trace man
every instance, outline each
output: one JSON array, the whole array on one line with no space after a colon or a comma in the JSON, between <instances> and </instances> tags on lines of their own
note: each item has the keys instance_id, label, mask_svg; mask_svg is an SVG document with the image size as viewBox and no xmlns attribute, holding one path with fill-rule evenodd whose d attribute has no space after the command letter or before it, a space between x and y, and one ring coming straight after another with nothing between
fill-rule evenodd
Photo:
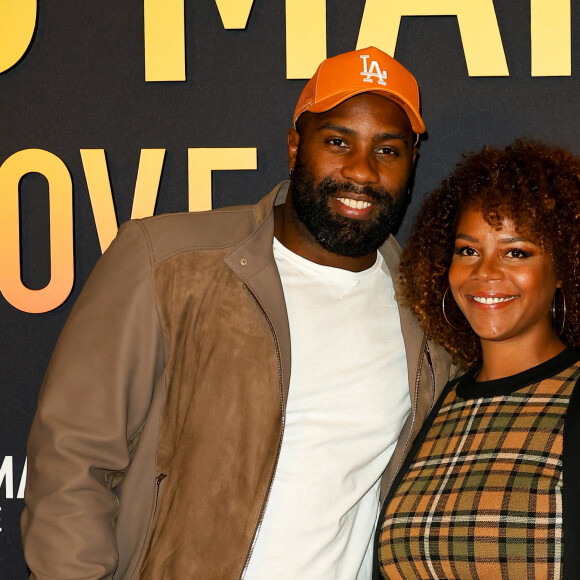
<instances>
[{"instance_id":1,"label":"man","mask_svg":"<svg viewBox=\"0 0 580 580\"><path fill-rule=\"evenodd\" d=\"M29 470L23 533L27 561L35 578L97 579L270 578L370 578L372 539L380 502L410 443L448 376L448 358L428 344L408 312L397 309L393 287L400 250L390 233L403 210L416 153L416 135L424 132L416 80L391 57L372 47L325 60L300 97L288 138L290 185L282 184L256 205L200 213L159 216L126 224L89 279L66 325L47 373L29 443Z\"/></svg>"}]
</instances>

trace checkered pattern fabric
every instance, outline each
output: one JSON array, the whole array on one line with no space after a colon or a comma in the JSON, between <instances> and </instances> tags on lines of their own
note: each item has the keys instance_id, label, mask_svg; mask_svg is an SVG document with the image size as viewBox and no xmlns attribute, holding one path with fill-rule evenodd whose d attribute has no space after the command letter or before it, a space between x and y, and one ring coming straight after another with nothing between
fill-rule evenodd
<instances>
[{"instance_id":1,"label":"checkered pattern fabric","mask_svg":"<svg viewBox=\"0 0 580 580\"><path fill-rule=\"evenodd\" d=\"M506 394L462 399L454 387L448 392L416 455L386 507L379 545L382 575L389 579L494 579L561 578L563 541L562 524L562 449L564 417L576 381L580 373L580 362L556 375Z\"/></svg>"}]
</instances>

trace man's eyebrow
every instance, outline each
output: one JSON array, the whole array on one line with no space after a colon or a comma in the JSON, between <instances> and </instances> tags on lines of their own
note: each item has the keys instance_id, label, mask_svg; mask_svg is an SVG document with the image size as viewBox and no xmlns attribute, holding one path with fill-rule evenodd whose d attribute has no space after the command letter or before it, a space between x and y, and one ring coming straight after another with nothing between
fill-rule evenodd
<instances>
[{"instance_id":1,"label":"man's eyebrow","mask_svg":"<svg viewBox=\"0 0 580 580\"><path fill-rule=\"evenodd\" d=\"M372 137L373 142L377 142L393 140L409 140L409 135L402 133L388 133L387 132L383 133L377 134ZM328 130L335 131L349 135L356 135L357 131L351 128L335 124L331 122L327 122L317 128L320 130Z\"/></svg>"},{"instance_id":2,"label":"man's eyebrow","mask_svg":"<svg viewBox=\"0 0 580 580\"><path fill-rule=\"evenodd\" d=\"M320 130L330 130L339 132L351 135L355 135L357 133L354 129L343 126L337 125L331 122L327 122L317 128Z\"/></svg>"},{"instance_id":3,"label":"man's eyebrow","mask_svg":"<svg viewBox=\"0 0 580 580\"><path fill-rule=\"evenodd\" d=\"M382 133L374 136L372 141L378 142L382 141L399 140L410 141L410 136L405 133Z\"/></svg>"}]
</instances>

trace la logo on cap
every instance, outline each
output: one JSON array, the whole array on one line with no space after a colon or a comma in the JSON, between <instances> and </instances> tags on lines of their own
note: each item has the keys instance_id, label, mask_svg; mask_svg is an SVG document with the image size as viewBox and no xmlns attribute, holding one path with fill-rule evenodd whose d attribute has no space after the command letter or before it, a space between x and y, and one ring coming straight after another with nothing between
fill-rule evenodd
<instances>
[{"instance_id":1,"label":"la logo on cap","mask_svg":"<svg viewBox=\"0 0 580 580\"><path fill-rule=\"evenodd\" d=\"M387 73L386 71L381 69L377 60L372 60L369 68L368 61L370 55L360 55L360 57L363 61L363 72L359 73L365 77L362 82L367 82L374 83L373 77L377 79L379 85L386 85Z\"/></svg>"}]
</instances>

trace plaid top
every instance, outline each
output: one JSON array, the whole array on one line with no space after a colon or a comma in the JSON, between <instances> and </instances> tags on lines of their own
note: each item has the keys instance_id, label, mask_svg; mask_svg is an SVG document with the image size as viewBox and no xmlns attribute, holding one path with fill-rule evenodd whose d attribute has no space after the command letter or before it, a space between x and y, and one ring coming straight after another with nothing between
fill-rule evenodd
<instances>
[{"instance_id":1,"label":"plaid top","mask_svg":"<svg viewBox=\"0 0 580 580\"><path fill-rule=\"evenodd\" d=\"M562 503L562 457L564 422L571 395L580 374L579 350L568 348L553 359L517 375L503 379L477 383L471 373L448 385L418 437L384 507L383 526L379 536L379 554L383 578L393 579L485 579L562 578L563 546Z\"/></svg>"}]
</instances>

